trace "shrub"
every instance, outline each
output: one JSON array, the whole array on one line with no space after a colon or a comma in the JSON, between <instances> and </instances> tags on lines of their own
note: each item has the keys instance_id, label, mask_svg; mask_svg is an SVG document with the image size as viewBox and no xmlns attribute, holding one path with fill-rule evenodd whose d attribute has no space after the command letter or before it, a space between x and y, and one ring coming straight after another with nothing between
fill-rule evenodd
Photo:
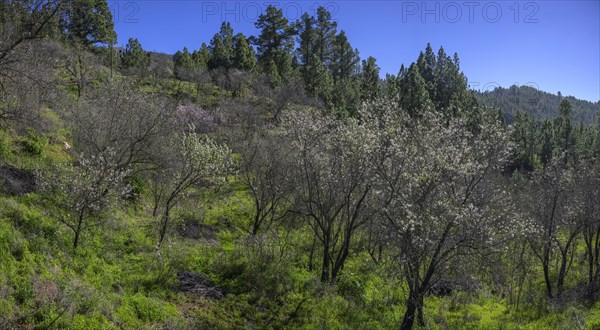
<instances>
[{"instance_id":1,"label":"shrub","mask_svg":"<svg viewBox=\"0 0 600 330\"><path fill-rule=\"evenodd\" d=\"M140 293L136 293L135 295L126 296L121 300L121 304L115 313L115 318L126 328L136 328L134 329L149 328L144 325L151 325L165 322L178 316L178 312L175 306L169 303L167 303L145 296Z\"/></svg>"},{"instance_id":2,"label":"shrub","mask_svg":"<svg viewBox=\"0 0 600 330\"><path fill-rule=\"evenodd\" d=\"M12 151L9 138L5 132L0 130L0 159L5 159L7 158L11 155Z\"/></svg>"},{"instance_id":3,"label":"shrub","mask_svg":"<svg viewBox=\"0 0 600 330\"><path fill-rule=\"evenodd\" d=\"M34 130L29 130L29 138L24 141L24 147L25 151L32 155L41 155L43 152L48 142L48 139L36 131Z\"/></svg>"}]
</instances>

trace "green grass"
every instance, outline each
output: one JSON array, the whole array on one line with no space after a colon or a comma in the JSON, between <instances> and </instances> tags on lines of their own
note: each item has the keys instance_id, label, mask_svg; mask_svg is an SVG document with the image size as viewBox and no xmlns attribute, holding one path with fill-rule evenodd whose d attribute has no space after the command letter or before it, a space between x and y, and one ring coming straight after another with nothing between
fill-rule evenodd
<instances>
[{"instance_id":1,"label":"green grass","mask_svg":"<svg viewBox=\"0 0 600 330\"><path fill-rule=\"evenodd\" d=\"M319 269L308 270L312 231L298 222L291 231L276 227L255 237L250 237L253 204L249 193L240 182L230 179L223 187L193 190L173 213L173 225L165 244L157 250L157 220L150 213L150 196L142 181L134 181L139 195L135 200L122 202L100 225L86 230L76 254L71 248L72 232L43 209L42 197L35 193L19 197L0 196L0 328L114 329L234 329L251 328L298 329L387 329L399 327L405 310L406 284L380 266L375 265L367 252L351 253L336 286L319 283ZM444 297L427 296L425 300L426 329L600 329L600 303L592 306L554 307L546 302L539 265L534 264L521 291L523 295L518 310L504 298L491 294L484 283L480 291L473 293L457 293ZM50 110L45 116L54 123L52 131L43 135L18 136L15 132L0 131L0 163L31 170L45 170L58 163L72 159L62 144L70 136ZM186 294L177 289L176 273L181 270L198 272L228 292L222 301ZM209 239L180 238L176 227L188 221L195 221L209 228L215 236ZM573 271L566 287L574 287L583 275ZM573 268L577 269L582 261L576 258ZM317 250L314 264L318 269L319 259Z\"/></svg>"}]
</instances>

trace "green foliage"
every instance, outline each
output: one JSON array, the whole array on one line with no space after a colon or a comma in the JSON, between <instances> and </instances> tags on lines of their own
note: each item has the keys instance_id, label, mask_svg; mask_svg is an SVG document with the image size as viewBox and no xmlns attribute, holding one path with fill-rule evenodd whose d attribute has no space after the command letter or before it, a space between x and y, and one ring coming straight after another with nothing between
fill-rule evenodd
<instances>
[{"instance_id":1,"label":"green foliage","mask_svg":"<svg viewBox=\"0 0 600 330\"><path fill-rule=\"evenodd\" d=\"M208 68L211 69L222 68L229 69L233 64L235 55L234 50L234 39L233 30L229 22L223 22L219 32L215 34L211 40L209 48L211 56L208 62Z\"/></svg>"},{"instance_id":2,"label":"green foliage","mask_svg":"<svg viewBox=\"0 0 600 330\"><path fill-rule=\"evenodd\" d=\"M23 142L24 147L25 151L34 156L38 156L43 154L44 150L48 143L48 139L44 136L38 132L34 130L29 130L28 134L29 138Z\"/></svg>"},{"instance_id":3,"label":"green foliage","mask_svg":"<svg viewBox=\"0 0 600 330\"><path fill-rule=\"evenodd\" d=\"M533 116L537 124L547 119L551 119L559 115L559 111L560 105L563 100L568 100L572 107L572 119L574 123L582 122L587 126L597 124L598 105L592 102L578 99L572 96L565 96L548 93L541 90L534 85L530 86L526 85L520 86L514 85L507 88L497 87L492 90L485 91L477 94L477 99L483 104L487 106L501 109L510 124L518 111L524 112Z\"/></svg>"},{"instance_id":4,"label":"green foliage","mask_svg":"<svg viewBox=\"0 0 600 330\"><path fill-rule=\"evenodd\" d=\"M122 64L124 68L129 69L134 68L140 70L146 70L149 64L150 59L149 54L144 51L139 41L135 38L130 38L125 48L125 52L121 58Z\"/></svg>"},{"instance_id":5,"label":"green foliage","mask_svg":"<svg viewBox=\"0 0 600 330\"><path fill-rule=\"evenodd\" d=\"M284 17L282 9L277 9L274 5L269 5L264 13L259 16L255 24L260 33L256 39L258 64L262 69L271 79L272 83L278 80L287 79L291 69L291 57L290 53L294 45L293 34L294 36L294 30L289 24L288 20Z\"/></svg>"},{"instance_id":6,"label":"green foliage","mask_svg":"<svg viewBox=\"0 0 600 330\"><path fill-rule=\"evenodd\" d=\"M400 104L404 110L408 112L411 116L418 117L424 113L433 110L433 103L430 98L426 83L422 76L420 75L419 70L416 64L412 64L409 68L405 75L400 78L399 87L401 91Z\"/></svg>"},{"instance_id":7,"label":"green foliage","mask_svg":"<svg viewBox=\"0 0 600 330\"><path fill-rule=\"evenodd\" d=\"M115 317L120 324L126 328L131 329L138 329L163 323L171 318L177 317L178 313L176 308L171 304L162 302L138 293L133 295L127 295L121 299L119 308L115 312Z\"/></svg>"},{"instance_id":8,"label":"green foliage","mask_svg":"<svg viewBox=\"0 0 600 330\"><path fill-rule=\"evenodd\" d=\"M246 38L242 33L238 33L234 39L234 46L233 67L246 71L253 71L256 66L256 59L254 50L249 44Z\"/></svg>"},{"instance_id":9,"label":"green foliage","mask_svg":"<svg viewBox=\"0 0 600 330\"><path fill-rule=\"evenodd\" d=\"M374 57L370 57L366 60L363 60L362 64L361 85L361 99L364 101L372 101L376 99L380 94L380 82L379 73L380 67L376 64L376 60Z\"/></svg>"},{"instance_id":10,"label":"green foliage","mask_svg":"<svg viewBox=\"0 0 600 330\"><path fill-rule=\"evenodd\" d=\"M115 169L113 164L107 159L93 157L89 159L81 158L78 165L68 163L55 166L50 172L40 173L40 189L46 196L48 200L46 205L56 218L74 233L73 248L77 248L81 233L102 218L119 197L126 195L129 191L129 187L122 182L126 172Z\"/></svg>"},{"instance_id":11,"label":"green foliage","mask_svg":"<svg viewBox=\"0 0 600 330\"><path fill-rule=\"evenodd\" d=\"M6 159L8 159L11 155L13 151L12 142L8 135L5 131L1 130L0 131L0 164Z\"/></svg>"},{"instance_id":12,"label":"green foliage","mask_svg":"<svg viewBox=\"0 0 600 330\"><path fill-rule=\"evenodd\" d=\"M10 126L0 133L0 163L40 171L38 191L23 197L0 196L0 328L121 329L249 328L302 329L391 329L401 325L410 290L423 276L429 264L440 265L432 274L437 283L449 283L447 288L425 288L423 329L491 329L600 328L599 306L585 306L588 283L588 247L597 245L597 170L598 140L596 128L580 124L581 103L569 97L556 102L552 112L560 115L539 124L534 116L517 113L507 128L497 120L497 113L482 111L468 89L457 58L427 46L416 62L381 81L375 58L361 59L328 11L318 7L315 18L307 14L294 25L286 20L282 11L270 6L257 23L260 35L254 39L235 33L226 21L210 42L191 52L186 47L165 64L168 74L138 79L154 66L136 39L130 39L123 61L124 68L141 68L127 77L116 74L113 81L135 81L134 89L111 84L115 99L98 83L109 76L96 57L109 54L105 50L78 52L68 66L70 80L57 87L67 90L72 82L87 91L77 103L58 94L57 104L72 111L72 119L53 108L43 110L45 126L22 137ZM550 280L555 283L560 273L560 248L571 229L581 230L571 248L566 248L570 270L564 280L564 295L576 304L568 308L561 299L546 299L542 267L534 249L540 230L517 230L551 208L527 199L556 191L542 185L529 187L542 171L549 176L551 166L558 167L565 179L549 181L562 198L553 219L575 221L552 236ZM257 206L252 196L279 191L276 181L267 181L269 187L251 192L231 174L242 145L235 142L254 134L264 136L272 133L276 138L261 148L286 150L260 169L291 191L275 211L286 215L248 236ZM104 1L75 1L67 4L61 20L71 43L115 42ZM164 121L144 122L152 114L171 114L172 104L189 103L209 111L216 126L206 134L199 128L171 125L168 132L150 129L140 134L134 129ZM177 274L181 271L197 272L226 293L223 299L213 299L198 291L181 289ZM77 158L79 152L107 160L115 150L124 155L153 155L136 159L135 174L127 176L120 166L88 166L92 160ZM131 124L117 137L106 135L107 145L85 136L103 136L101 114L108 123ZM86 239L75 254L70 244L81 223ZM161 148L152 149L138 141L146 135L156 136ZM239 77L248 88L244 93L234 93L224 84L236 84ZM511 151L506 169L486 162L493 157L504 158ZM165 243L156 245L156 223L164 225ZM270 122L264 120L273 103L283 112ZM447 260L430 255L438 238ZM517 95L503 96L509 104L527 110ZM378 200L388 190L393 204L382 206ZM290 85L301 78L307 95ZM288 165L278 177L268 167ZM155 104L142 101L164 94L165 99ZM120 194L124 177L132 193ZM218 71L227 82L214 86ZM487 153L497 148L507 151L500 156ZM511 244L526 246L520 255ZM141 110L142 116L132 115L127 109ZM482 171L493 179L473 176ZM62 141L74 141L75 151ZM299 48L294 52L294 37L298 38ZM250 173L248 179L255 179L262 173ZM9 15L26 18L10 9ZM192 228L201 234L185 235ZM450 219L446 233L438 235ZM504 237L505 227L514 230ZM535 111L546 107L543 100ZM412 272L417 278L403 277Z\"/></svg>"},{"instance_id":13,"label":"green foliage","mask_svg":"<svg viewBox=\"0 0 600 330\"><path fill-rule=\"evenodd\" d=\"M72 39L85 45L91 45L99 43L113 44L116 40L117 36L114 30L114 24L111 11L106 0L74 0L67 3L63 6L63 10L60 17L60 25L62 29L66 33L67 37Z\"/></svg>"}]
</instances>

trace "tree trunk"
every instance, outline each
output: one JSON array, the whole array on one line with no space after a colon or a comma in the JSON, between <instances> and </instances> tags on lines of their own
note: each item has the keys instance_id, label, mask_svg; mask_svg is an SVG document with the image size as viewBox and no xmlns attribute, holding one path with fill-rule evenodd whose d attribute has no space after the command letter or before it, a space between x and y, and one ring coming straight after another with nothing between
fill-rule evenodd
<instances>
[{"instance_id":1,"label":"tree trunk","mask_svg":"<svg viewBox=\"0 0 600 330\"><path fill-rule=\"evenodd\" d=\"M586 250L588 266L588 285L590 288L593 282L594 274L594 257L592 237L591 230L587 229L584 232L584 241L586 246Z\"/></svg>"},{"instance_id":2,"label":"tree trunk","mask_svg":"<svg viewBox=\"0 0 600 330\"><path fill-rule=\"evenodd\" d=\"M261 222L261 213L262 211L258 203L258 201L255 201L256 212L254 218L254 220L252 226L251 234L252 236L256 236L259 230Z\"/></svg>"},{"instance_id":3,"label":"tree trunk","mask_svg":"<svg viewBox=\"0 0 600 330\"><path fill-rule=\"evenodd\" d=\"M308 268L309 266L309 272L312 272L314 268L314 252L315 250L316 240L313 236L313 240L312 242L310 251L309 256L309 263Z\"/></svg>"},{"instance_id":4,"label":"tree trunk","mask_svg":"<svg viewBox=\"0 0 600 330\"><path fill-rule=\"evenodd\" d=\"M575 240L579 232L580 231L575 230L571 235L567 241L565 245L564 249L561 250L561 264L557 281L557 293L556 295L558 299L564 291L564 281L567 275L568 270L572 262L572 258L569 258L569 251L572 245L576 249L576 242Z\"/></svg>"},{"instance_id":5,"label":"tree trunk","mask_svg":"<svg viewBox=\"0 0 600 330\"><path fill-rule=\"evenodd\" d=\"M561 260L561 265L557 281L557 290L556 294L557 298L560 298L563 292L564 284L564 279L566 275L565 271L566 265L566 260L563 256L562 262Z\"/></svg>"},{"instance_id":6,"label":"tree trunk","mask_svg":"<svg viewBox=\"0 0 600 330\"><path fill-rule=\"evenodd\" d=\"M78 246L80 235L80 228L78 227L79 228L75 231L75 235L73 245L73 250L77 250L76 249Z\"/></svg>"},{"instance_id":7,"label":"tree trunk","mask_svg":"<svg viewBox=\"0 0 600 330\"><path fill-rule=\"evenodd\" d=\"M591 268L593 272L590 285L590 289L593 290L597 284L598 278L600 274L600 226L596 226L595 237L593 241L593 253L592 260L593 264Z\"/></svg>"},{"instance_id":8,"label":"tree trunk","mask_svg":"<svg viewBox=\"0 0 600 330\"><path fill-rule=\"evenodd\" d=\"M158 210L161 198L162 198L162 192L158 191L157 191L153 193L153 209L152 214L155 218L157 216L158 212ZM159 187L158 189L160 189Z\"/></svg>"},{"instance_id":9,"label":"tree trunk","mask_svg":"<svg viewBox=\"0 0 600 330\"><path fill-rule=\"evenodd\" d=\"M425 325L423 309L424 303L424 294L419 293L418 297L417 312L417 321L420 327Z\"/></svg>"},{"instance_id":10,"label":"tree trunk","mask_svg":"<svg viewBox=\"0 0 600 330\"><path fill-rule=\"evenodd\" d=\"M350 238L349 234L346 238L345 236L345 241L341 248L340 254L335 263L331 276L331 283L335 282L336 279L339 274L339 273L343 268L346 260L349 253L350 242Z\"/></svg>"},{"instance_id":11,"label":"tree trunk","mask_svg":"<svg viewBox=\"0 0 600 330\"><path fill-rule=\"evenodd\" d=\"M547 258L543 263L543 269L547 296L549 299L553 299L552 288L552 284L550 278L548 262Z\"/></svg>"},{"instance_id":12,"label":"tree trunk","mask_svg":"<svg viewBox=\"0 0 600 330\"><path fill-rule=\"evenodd\" d=\"M400 327L401 330L409 330L413 327L415 319L415 314L421 314L417 316L420 318L418 322L421 323L423 320L422 305L423 299L423 295L411 289L407 303L407 309L404 315L402 323Z\"/></svg>"},{"instance_id":13,"label":"tree trunk","mask_svg":"<svg viewBox=\"0 0 600 330\"><path fill-rule=\"evenodd\" d=\"M329 243L327 238L324 243L323 250L322 270L321 277L321 282L325 283L329 281L330 266L330 262Z\"/></svg>"},{"instance_id":14,"label":"tree trunk","mask_svg":"<svg viewBox=\"0 0 600 330\"><path fill-rule=\"evenodd\" d=\"M166 235L169 220L170 216L170 211L171 205L170 207L170 202L167 202L167 204L165 208L165 212L163 216L163 221L160 232L160 236L158 244L158 247L160 247Z\"/></svg>"},{"instance_id":15,"label":"tree trunk","mask_svg":"<svg viewBox=\"0 0 600 330\"><path fill-rule=\"evenodd\" d=\"M76 250L78 246L82 229L82 225L84 220L84 213L85 211L81 210L83 211L80 211L77 225L76 229L74 231L75 235L73 243L73 250Z\"/></svg>"}]
</instances>

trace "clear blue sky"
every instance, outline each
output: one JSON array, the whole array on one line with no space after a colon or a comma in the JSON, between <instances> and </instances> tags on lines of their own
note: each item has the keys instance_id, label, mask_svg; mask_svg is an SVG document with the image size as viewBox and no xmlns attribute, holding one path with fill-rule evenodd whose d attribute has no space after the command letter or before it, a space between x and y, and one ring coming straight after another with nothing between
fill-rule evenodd
<instances>
[{"instance_id":1,"label":"clear blue sky","mask_svg":"<svg viewBox=\"0 0 600 330\"><path fill-rule=\"evenodd\" d=\"M441 45L448 54L459 53L461 68L469 79L472 88L483 90L497 86L528 85L553 93L560 93L592 101L600 101L600 0L574 1L322 1L235 1L163 0L109 1L115 21L119 44L124 45L130 37L138 38L145 50L173 53L185 47L191 50L198 49L203 42L208 43L224 19L232 22L235 33L242 32L247 35L258 35L253 23L258 14L271 4L283 9L287 18L293 22L304 12L313 13L319 5L329 8L341 29L345 30L353 47L358 48L363 59L374 55L383 73L397 73L401 64L411 64L429 41L436 52Z\"/></svg>"}]
</instances>

